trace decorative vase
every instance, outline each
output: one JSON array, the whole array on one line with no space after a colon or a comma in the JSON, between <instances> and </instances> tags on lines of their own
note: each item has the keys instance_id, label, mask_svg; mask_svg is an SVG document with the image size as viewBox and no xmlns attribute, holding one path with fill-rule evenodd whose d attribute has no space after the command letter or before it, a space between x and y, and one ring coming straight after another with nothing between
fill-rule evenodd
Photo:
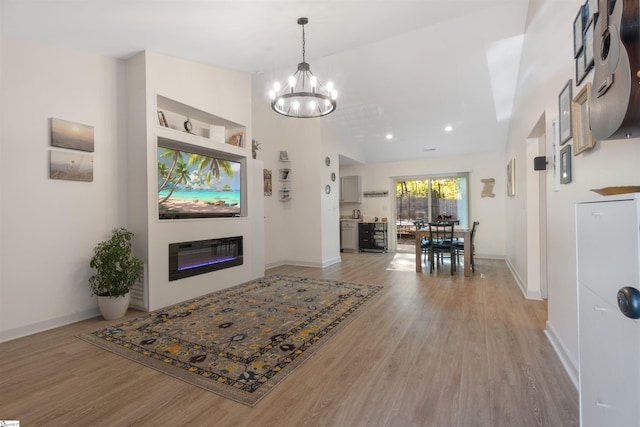
<instances>
[{"instance_id":1,"label":"decorative vase","mask_svg":"<svg viewBox=\"0 0 640 427\"><path fill-rule=\"evenodd\" d=\"M113 320L121 318L126 314L130 301L131 294L130 292L122 296L117 297L107 296L98 296L98 303L101 314L105 320Z\"/></svg>"}]
</instances>

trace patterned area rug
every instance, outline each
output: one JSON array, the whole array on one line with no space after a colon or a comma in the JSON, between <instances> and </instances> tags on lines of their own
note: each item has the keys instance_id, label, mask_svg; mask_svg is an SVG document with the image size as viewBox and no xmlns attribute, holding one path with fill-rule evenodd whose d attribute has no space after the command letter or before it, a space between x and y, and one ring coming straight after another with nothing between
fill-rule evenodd
<instances>
[{"instance_id":1,"label":"patterned area rug","mask_svg":"<svg viewBox=\"0 0 640 427\"><path fill-rule=\"evenodd\" d=\"M279 275L275 275L259 279L153 312L88 333L78 335L82 339L123 356L235 401L253 406L352 318L369 301L383 288L379 286Z\"/></svg>"}]
</instances>

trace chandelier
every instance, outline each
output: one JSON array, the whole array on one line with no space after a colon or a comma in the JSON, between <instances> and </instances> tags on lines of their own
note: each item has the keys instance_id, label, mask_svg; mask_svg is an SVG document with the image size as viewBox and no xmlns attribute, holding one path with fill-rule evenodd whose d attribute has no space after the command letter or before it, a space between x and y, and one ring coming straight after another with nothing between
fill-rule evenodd
<instances>
[{"instance_id":1,"label":"chandelier","mask_svg":"<svg viewBox=\"0 0 640 427\"><path fill-rule=\"evenodd\" d=\"M336 106L337 91L333 89L333 82L327 82L326 86L322 85L310 70L310 66L305 60L305 36L304 25L308 23L308 18L302 17L297 20L298 24L302 26L302 62L298 64L296 72L288 78L288 84L281 88L280 82L275 82L273 88L270 92L271 106L274 111L285 116L299 118L311 118L324 116L334 111Z\"/></svg>"}]
</instances>

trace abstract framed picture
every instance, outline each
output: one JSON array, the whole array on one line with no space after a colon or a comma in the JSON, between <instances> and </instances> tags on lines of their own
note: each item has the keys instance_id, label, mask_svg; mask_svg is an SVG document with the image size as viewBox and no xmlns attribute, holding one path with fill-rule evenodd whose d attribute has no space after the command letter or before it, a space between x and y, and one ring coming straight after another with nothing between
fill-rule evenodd
<instances>
[{"instance_id":1,"label":"abstract framed picture","mask_svg":"<svg viewBox=\"0 0 640 427\"><path fill-rule=\"evenodd\" d=\"M94 130L93 126L77 123L55 118L51 118L51 145L57 147L70 149L89 152L94 152Z\"/></svg>"},{"instance_id":2,"label":"abstract framed picture","mask_svg":"<svg viewBox=\"0 0 640 427\"><path fill-rule=\"evenodd\" d=\"M511 159L507 165L507 194L510 198L516 195L516 187L515 164L515 158Z\"/></svg>"},{"instance_id":3,"label":"abstract framed picture","mask_svg":"<svg viewBox=\"0 0 640 427\"><path fill-rule=\"evenodd\" d=\"M50 178L52 179L93 182L93 155L78 153L69 151L55 150L50 150Z\"/></svg>"},{"instance_id":4,"label":"abstract framed picture","mask_svg":"<svg viewBox=\"0 0 640 427\"><path fill-rule=\"evenodd\" d=\"M572 81L570 78L569 80L559 95L559 122L560 144L561 145L565 144L572 136L572 117L571 112L572 90Z\"/></svg>"},{"instance_id":5,"label":"abstract framed picture","mask_svg":"<svg viewBox=\"0 0 640 427\"><path fill-rule=\"evenodd\" d=\"M571 166L571 145L569 144L560 149L560 184L567 184L571 183L572 179Z\"/></svg>"}]
</instances>

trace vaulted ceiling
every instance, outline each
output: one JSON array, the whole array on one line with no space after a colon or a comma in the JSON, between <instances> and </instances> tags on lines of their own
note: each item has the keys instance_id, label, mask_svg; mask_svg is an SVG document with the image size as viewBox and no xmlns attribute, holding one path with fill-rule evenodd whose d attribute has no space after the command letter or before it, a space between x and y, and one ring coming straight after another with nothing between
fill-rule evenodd
<instances>
[{"instance_id":1,"label":"vaulted ceiling","mask_svg":"<svg viewBox=\"0 0 640 427\"><path fill-rule=\"evenodd\" d=\"M196 0L153 1L149 0L0 0L0 31L3 37L23 39L124 59L144 49L253 74L254 93L268 102L267 90L274 78L282 81L293 72L302 55L301 28L295 21L302 16L310 18L306 31L306 60L321 81L333 80L339 92L337 111L321 119L333 125L344 140L361 148L368 163L504 150L516 84L528 6L528 0Z\"/></svg>"}]
</instances>

